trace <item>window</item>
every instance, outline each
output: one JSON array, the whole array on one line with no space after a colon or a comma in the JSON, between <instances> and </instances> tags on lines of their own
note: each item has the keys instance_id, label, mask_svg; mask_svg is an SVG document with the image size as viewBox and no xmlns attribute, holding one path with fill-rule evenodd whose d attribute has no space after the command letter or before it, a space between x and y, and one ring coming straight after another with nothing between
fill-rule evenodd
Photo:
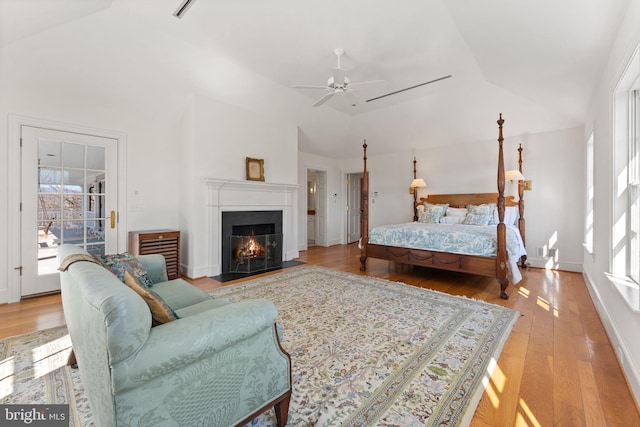
<instances>
[{"instance_id":1,"label":"window","mask_svg":"<svg viewBox=\"0 0 640 427\"><path fill-rule=\"evenodd\" d=\"M593 253L594 214L593 209L594 211L594 134L592 130L587 141L586 158L586 167L587 171L586 178L587 189L586 200L586 209L584 237L584 247L588 253Z\"/></svg>"},{"instance_id":2,"label":"window","mask_svg":"<svg viewBox=\"0 0 640 427\"><path fill-rule=\"evenodd\" d=\"M615 89L613 95L613 173L613 221L611 231L611 281L621 294L634 310L640 311L640 141L640 54L637 48Z\"/></svg>"},{"instance_id":3,"label":"window","mask_svg":"<svg viewBox=\"0 0 640 427\"><path fill-rule=\"evenodd\" d=\"M629 111L629 175L628 182L629 188L628 207L629 219L627 224L629 249L628 253L629 275L636 284L640 284L640 176L640 97L639 93L640 89L640 78L635 81L634 86L630 94Z\"/></svg>"}]
</instances>

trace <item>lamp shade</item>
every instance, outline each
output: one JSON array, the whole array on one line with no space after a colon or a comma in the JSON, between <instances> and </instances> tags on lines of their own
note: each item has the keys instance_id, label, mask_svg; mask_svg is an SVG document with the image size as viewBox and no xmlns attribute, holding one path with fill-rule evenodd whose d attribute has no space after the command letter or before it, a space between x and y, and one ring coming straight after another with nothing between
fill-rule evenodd
<instances>
[{"instance_id":1,"label":"lamp shade","mask_svg":"<svg viewBox=\"0 0 640 427\"><path fill-rule=\"evenodd\" d=\"M414 179L411 184L410 187L411 188L418 188L427 187L427 185L423 179Z\"/></svg>"},{"instance_id":2,"label":"lamp shade","mask_svg":"<svg viewBox=\"0 0 640 427\"><path fill-rule=\"evenodd\" d=\"M513 182L518 181L525 180L525 178L519 170L510 170L505 173L505 181L509 181Z\"/></svg>"}]
</instances>

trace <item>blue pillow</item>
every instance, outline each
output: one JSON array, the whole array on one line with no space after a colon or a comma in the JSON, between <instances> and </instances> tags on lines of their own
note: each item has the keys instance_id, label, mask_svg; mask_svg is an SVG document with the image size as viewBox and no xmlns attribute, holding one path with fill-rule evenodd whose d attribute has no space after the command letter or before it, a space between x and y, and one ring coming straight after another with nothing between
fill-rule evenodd
<instances>
[{"instance_id":1,"label":"blue pillow","mask_svg":"<svg viewBox=\"0 0 640 427\"><path fill-rule=\"evenodd\" d=\"M135 256L126 252L121 254L110 254L97 257L100 262L123 282L124 282L124 274L126 270L137 279L141 285L149 289L153 284L145 268L140 263Z\"/></svg>"}]
</instances>

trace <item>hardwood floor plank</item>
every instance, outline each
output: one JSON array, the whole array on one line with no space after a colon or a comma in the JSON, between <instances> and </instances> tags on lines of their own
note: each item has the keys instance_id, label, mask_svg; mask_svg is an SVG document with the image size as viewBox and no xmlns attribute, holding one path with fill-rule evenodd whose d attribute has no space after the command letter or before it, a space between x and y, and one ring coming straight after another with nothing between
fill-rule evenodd
<instances>
[{"instance_id":1,"label":"hardwood floor plank","mask_svg":"<svg viewBox=\"0 0 640 427\"><path fill-rule=\"evenodd\" d=\"M530 268L523 270L523 279L518 286L509 286L510 299L500 300L496 279L446 271L400 265L380 260L368 259L366 272L360 271L359 252L356 244L328 247L312 247L300 254L300 261L356 274L372 276L481 300L518 310L521 314L506 342L490 384L491 389L483 395L472 421L473 427L498 426L581 426L586 425L620 427L640 425L640 414L617 360L615 350L610 343L581 274ZM22 301L18 303L0 305L0 339L65 324L59 295L49 295ZM204 291L236 282L221 283L209 278L189 280Z\"/></svg>"}]
</instances>

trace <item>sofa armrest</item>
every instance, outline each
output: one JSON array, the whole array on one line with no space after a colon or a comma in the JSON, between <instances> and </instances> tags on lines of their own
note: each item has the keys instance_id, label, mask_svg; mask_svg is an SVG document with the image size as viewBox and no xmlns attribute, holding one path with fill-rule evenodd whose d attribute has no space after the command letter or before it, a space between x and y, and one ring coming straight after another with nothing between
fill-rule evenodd
<instances>
[{"instance_id":1,"label":"sofa armrest","mask_svg":"<svg viewBox=\"0 0 640 427\"><path fill-rule=\"evenodd\" d=\"M149 254L145 255L137 255L136 257L147 272L153 284L164 282L168 281L168 277L166 267L166 261L163 255L159 254Z\"/></svg>"},{"instance_id":2,"label":"sofa armrest","mask_svg":"<svg viewBox=\"0 0 640 427\"><path fill-rule=\"evenodd\" d=\"M112 385L114 394L137 387L146 382L197 361L256 334L267 328L272 328L277 319L277 309L271 301L263 299L254 299L233 303L177 320L152 328L150 336L144 345L136 354L112 367Z\"/></svg>"}]
</instances>

